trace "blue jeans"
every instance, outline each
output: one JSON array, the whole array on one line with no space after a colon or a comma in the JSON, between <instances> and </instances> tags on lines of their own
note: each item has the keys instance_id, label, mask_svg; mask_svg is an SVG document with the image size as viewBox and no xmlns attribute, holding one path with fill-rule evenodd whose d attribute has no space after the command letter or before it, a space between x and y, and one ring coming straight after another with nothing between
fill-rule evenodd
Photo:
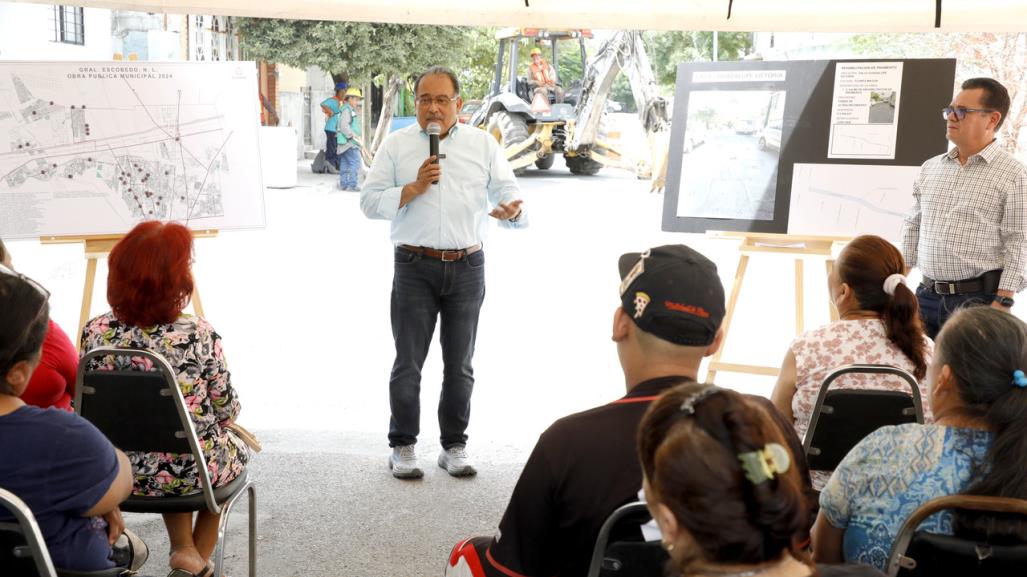
<instances>
[{"instance_id":1,"label":"blue jeans","mask_svg":"<svg viewBox=\"0 0 1027 577\"><path fill-rule=\"evenodd\" d=\"M989 305L994 298L993 294L982 292L948 295L939 294L920 285L916 291L925 332L931 339L935 339L941 328L951 315L961 308L973 306Z\"/></svg>"},{"instance_id":2,"label":"blue jeans","mask_svg":"<svg viewBox=\"0 0 1027 577\"><path fill-rule=\"evenodd\" d=\"M326 162L327 162L337 169L339 166L339 161L337 151L337 132L325 130L326 137L325 158Z\"/></svg>"},{"instance_id":3,"label":"blue jeans","mask_svg":"<svg viewBox=\"0 0 1027 577\"><path fill-rule=\"evenodd\" d=\"M339 154L339 169L340 187L344 190L358 190L358 175L360 163L360 157L359 148L354 146L345 150Z\"/></svg>"},{"instance_id":4,"label":"blue jeans","mask_svg":"<svg viewBox=\"0 0 1027 577\"><path fill-rule=\"evenodd\" d=\"M388 438L391 447L414 444L419 433L421 372L433 335L437 319L441 319L440 340L444 364L442 387L438 408L438 416L443 449L467 442L466 431L470 413L470 400L474 382L472 364L479 314L485 294L483 250L476 252L458 261L446 262L422 256L397 247L394 254L394 276L391 303L391 319L396 351L396 356L390 379L391 418Z\"/></svg>"}]
</instances>

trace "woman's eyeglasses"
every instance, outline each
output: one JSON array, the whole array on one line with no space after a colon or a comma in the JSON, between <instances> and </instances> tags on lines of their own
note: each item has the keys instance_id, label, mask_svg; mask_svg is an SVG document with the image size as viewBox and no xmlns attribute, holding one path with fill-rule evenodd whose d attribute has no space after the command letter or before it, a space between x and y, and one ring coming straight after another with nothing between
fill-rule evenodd
<instances>
[{"instance_id":1,"label":"woman's eyeglasses","mask_svg":"<svg viewBox=\"0 0 1027 577\"><path fill-rule=\"evenodd\" d=\"M26 325L22 330L22 332L14 342L19 347L24 346L23 342L29 332L36 321L47 307L47 303L51 293L44 287L36 281L3 265L0 265L0 274L11 276L21 279L35 289L43 298L40 303L38 308L32 318L33 320ZM4 354L0 360L7 361L8 354ZM8 353L16 355L19 351L15 350Z\"/></svg>"},{"instance_id":2,"label":"woman's eyeglasses","mask_svg":"<svg viewBox=\"0 0 1027 577\"><path fill-rule=\"evenodd\" d=\"M44 303L50 298L50 292L38 282L27 276L21 273L19 273L3 265L0 265L0 274L4 274L18 278L26 282L40 293L44 298Z\"/></svg>"}]
</instances>

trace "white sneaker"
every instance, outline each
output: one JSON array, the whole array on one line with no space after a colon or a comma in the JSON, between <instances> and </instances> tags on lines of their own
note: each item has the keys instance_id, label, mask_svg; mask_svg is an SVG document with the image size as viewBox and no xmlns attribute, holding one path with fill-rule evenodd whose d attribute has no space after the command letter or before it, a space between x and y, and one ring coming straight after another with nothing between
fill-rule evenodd
<instances>
[{"instance_id":1,"label":"white sneaker","mask_svg":"<svg viewBox=\"0 0 1027 577\"><path fill-rule=\"evenodd\" d=\"M464 445L455 445L447 449L441 450L438 460L438 465L445 470L452 476L457 477L476 475L476 470L471 464Z\"/></svg>"},{"instance_id":2,"label":"white sneaker","mask_svg":"<svg viewBox=\"0 0 1027 577\"><path fill-rule=\"evenodd\" d=\"M423 477L423 470L418 466L416 454L414 445L395 446L389 460L389 466L394 477L404 479L414 479Z\"/></svg>"}]
</instances>

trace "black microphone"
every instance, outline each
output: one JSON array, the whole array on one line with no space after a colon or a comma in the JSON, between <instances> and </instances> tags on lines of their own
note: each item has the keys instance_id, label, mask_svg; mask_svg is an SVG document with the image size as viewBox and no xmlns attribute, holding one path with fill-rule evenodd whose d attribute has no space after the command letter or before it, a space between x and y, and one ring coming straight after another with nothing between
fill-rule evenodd
<instances>
[{"instance_id":1,"label":"black microphone","mask_svg":"<svg viewBox=\"0 0 1027 577\"><path fill-rule=\"evenodd\" d=\"M426 125L426 132L429 137L429 155L436 157L432 164L439 164L439 144L441 129L441 124L433 122ZM438 180L434 180L431 184L438 184Z\"/></svg>"}]
</instances>

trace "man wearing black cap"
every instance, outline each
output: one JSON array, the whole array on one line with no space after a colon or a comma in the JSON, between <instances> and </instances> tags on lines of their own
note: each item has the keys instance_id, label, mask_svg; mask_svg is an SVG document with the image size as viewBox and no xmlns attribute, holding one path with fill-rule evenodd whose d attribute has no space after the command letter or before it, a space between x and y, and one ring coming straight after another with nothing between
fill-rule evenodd
<instances>
[{"instance_id":1,"label":"man wearing black cap","mask_svg":"<svg viewBox=\"0 0 1027 577\"><path fill-rule=\"evenodd\" d=\"M611 403L559 419L542 434L522 472L495 537L477 537L457 544L448 560L447 575L496 576L540 576L583 577L587 572L592 549L604 520L620 505L636 500L643 480L634 441L637 427L650 402L663 391L682 382L695 381L702 358L714 353L722 342L720 325L725 313L724 291L715 265L706 257L683 245L668 245L620 257L620 305L615 312L612 335L624 374L627 395Z\"/></svg>"}]
</instances>

